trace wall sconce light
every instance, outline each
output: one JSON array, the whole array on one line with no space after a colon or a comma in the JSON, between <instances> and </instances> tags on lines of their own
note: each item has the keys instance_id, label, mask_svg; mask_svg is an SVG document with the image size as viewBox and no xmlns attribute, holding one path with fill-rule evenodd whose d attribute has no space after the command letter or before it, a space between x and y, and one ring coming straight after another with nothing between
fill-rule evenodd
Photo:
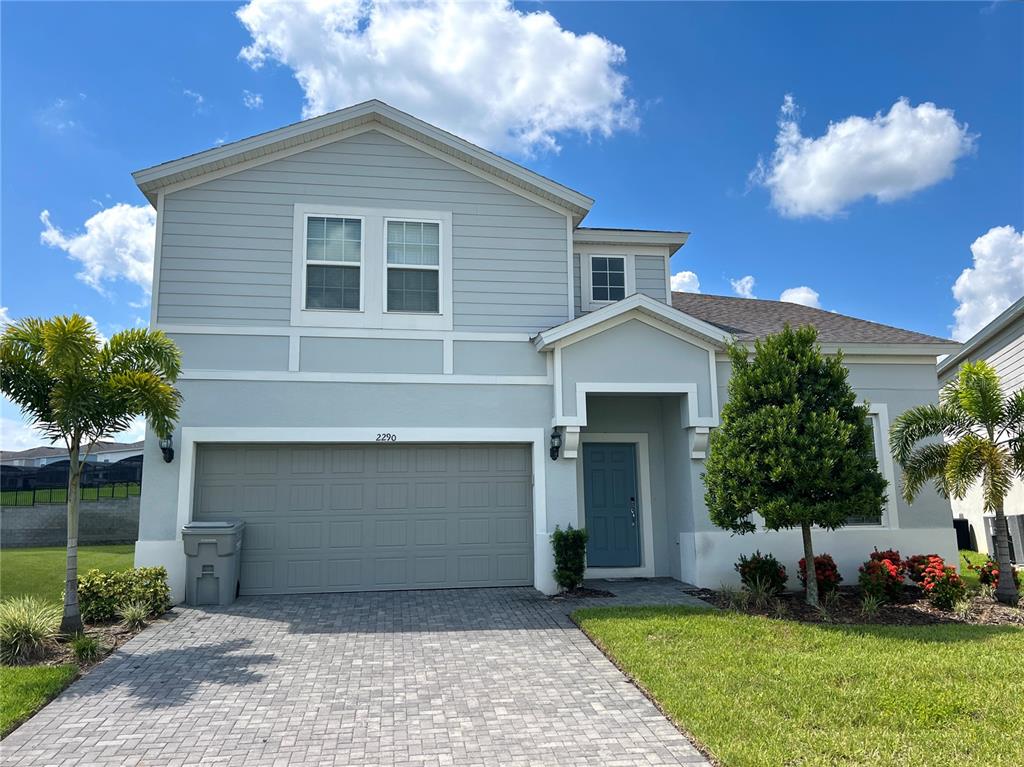
<instances>
[{"instance_id":1,"label":"wall sconce light","mask_svg":"<svg viewBox=\"0 0 1024 767\"><path fill-rule=\"evenodd\" d=\"M173 461L174 455L173 443L172 438L170 436L160 439L159 446L165 462L169 463Z\"/></svg>"},{"instance_id":2,"label":"wall sconce light","mask_svg":"<svg viewBox=\"0 0 1024 767\"><path fill-rule=\"evenodd\" d=\"M562 444L562 437L556 426L553 430L550 436L550 456L552 460L558 460L559 454Z\"/></svg>"}]
</instances>

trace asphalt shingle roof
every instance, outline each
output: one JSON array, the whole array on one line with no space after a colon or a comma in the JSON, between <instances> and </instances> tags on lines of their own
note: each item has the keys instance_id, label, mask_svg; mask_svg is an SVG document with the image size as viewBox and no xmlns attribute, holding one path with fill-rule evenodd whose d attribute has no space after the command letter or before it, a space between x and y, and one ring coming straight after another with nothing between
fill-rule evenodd
<instances>
[{"instance_id":1,"label":"asphalt shingle roof","mask_svg":"<svg viewBox=\"0 0 1024 767\"><path fill-rule=\"evenodd\" d=\"M779 332L788 324L793 327L812 325L818 330L818 340L822 343L928 344L937 343L954 343L949 340L797 304L778 301L678 292L672 292L672 303L675 308L696 318L717 326L732 334L740 341L749 341Z\"/></svg>"}]
</instances>

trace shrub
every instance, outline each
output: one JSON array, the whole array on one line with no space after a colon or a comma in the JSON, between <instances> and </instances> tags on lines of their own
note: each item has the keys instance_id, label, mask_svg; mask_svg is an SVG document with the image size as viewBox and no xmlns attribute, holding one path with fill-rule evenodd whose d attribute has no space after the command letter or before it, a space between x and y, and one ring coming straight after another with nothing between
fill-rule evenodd
<instances>
[{"instance_id":1,"label":"shrub","mask_svg":"<svg viewBox=\"0 0 1024 767\"><path fill-rule=\"evenodd\" d=\"M858 582L865 595L870 595L881 601L897 602L902 595L903 587L903 579L901 570L888 559L881 558L877 559L871 558L860 567Z\"/></svg>"},{"instance_id":2,"label":"shrub","mask_svg":"<svg viewBox=\"0 0 1024 767\"><path fill-rule=\"evenodd\" d=\"M755 582L759 582L767 591L769 595L777 595L784 590L787 579L786 568L771 554L762 555L758 549L752 556L741 555L734 567L745 587L753 592Z\"/></svg>"},{"instance_id":3,"label":"shrub","mask_svg":"<svg viewBox=\"0 0 1024 767\"><path fill-rule=\"evenodd\" d=\"M828 554L815 555L814 564L819 594L824 595L837 590L842 578L832 557ZM805 558L800 558L798 565L800 582L806 590L807 584L806 564Z\"/></svg>"},{"instance_id":4,"label":"shrub","mask_svg":"<svg viewBox=\"0 0 1024 767\"><path fill-rule=\"evenodd\" d=\"M746 609L750 600L750 592L744 589L738 589L723 583L720 587L720 594L726 603L726 609L742 611Z\"/></svg>"},{"instance_id":5,"label":"shrub","mask_svg":"<svg viewBox=\"0 0 1024 767\"><path fill-rule=\"evenodd\" d=\"M989 557L983 565L967 564L970 570L978 572L980 585L994 587L998 585L999 576L999 572L998 564ZM1015 568L1012 573L1014 582L1019 590L1020 584L1020 578Z\"/></svg>"},{"instance_id":6,"label":"shrub","mask_svg":"<svg viewBox=\"0 0 1024 767\"><path fill-rule=\"evenodd\" d=\"M143 600L134 600L121 604L118 608L118 614L121 619L121 624L127 629L133 631L141 630L145 626L150 613L148 603Z\"/></svg>"},{"instance_id":7,"label":"shrub","mask_svg":"<svg viewBox=\"0 0 1024 767\"><path fill-rule=\"evenodd\" d=\"M84 634L78 634L71 638L69 643L76 658L81 663L92 663L98 660L102 656L103 650L102 646L98 638Z\"/></svg>"},{"instance_id":8,"label":"shrub","mask_svg":"<svg viewBox=\"0 0 1024 767\"><path fill-rule=\"evenodd\" d=\"M147 606L147 615L160 615L170 607L170 592L167 582L167 573L164 567L149 567L110 572L104 572L94 569L79 577L79 604L83 619L88 622L111 621L119 614L119 606L128 602L141 601Z\"/></svg>"},{"instance_id":9,"label":"shrub","mask_svg":"<svg viewBox=\"0 0 1024 767\"><path fill-rule=\"evenodd\" d=\"M562 530L556 526L556 530L551 534L551 541L554 551L555 565L554 576L557 584L564 590L573 591L582 586L584 577L586 546L588 535L584 529L574 529L570 524L567 530Z\"/></svg>"},{"instance_id":10,"label":"shrub","mask_svg":"<svg viewBox=\"0 0 1024 767\"><path fill-rule=\"evenodd\" d=\"M966 595L966 585L957 573L954 567L946 565L941 557L933 556L925 569L922 586L929 600L935 606L941 609L949 610Z\"/></svg>"},{"instance_id":11,"label":"shrub","mask_svg":"<svg viewBox=\"0 0 1024 767\"><path fill-rule=\"evenodd\" d=\"M7 599L0 603L0 662L7 664L24 663L41 657L58 634L62 613L61 605L44 601L36 597L24 596Z\"/></svg>"},{"instance_id":12,"label":"shrub","mask_svg":"<svg viewBox=\"0 0 1024 767\"><path fill-rule=\"evenodd\" d=\"M889 550L879 551L876 547L874 551L869 555L869 559L873 561L888 561L894 566L901 580L906 572L906 566L901 558L898 550Z\"/></svg>"},{"instance_id":13,"label":"shrub","mask_svg":"<svg viewBox=\"0 0 1024 767\"><path fill-rule=\"evenodd\" d=\"M919 585L923 583L925 570L928 566L930 560L939 555L933 554L920 554L909 557L903 562L906 573L910 580Z\"/></svg>"}]
</instances>

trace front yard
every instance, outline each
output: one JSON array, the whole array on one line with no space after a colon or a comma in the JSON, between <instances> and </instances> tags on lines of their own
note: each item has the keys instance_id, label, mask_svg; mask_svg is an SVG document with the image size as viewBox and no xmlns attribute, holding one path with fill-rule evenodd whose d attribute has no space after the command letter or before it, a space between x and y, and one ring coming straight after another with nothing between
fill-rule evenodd
<instances>
[{"instance_id":1,"label":"front yard","mask_svg":"<svg viewBox=\"0 0 1024 767\"><path fill-rule=\"evenodd\" d=\"M801 623L724 611L677 608L601 608L581 610L573 616L584 630L681 727L725 767L776 765L807 767L826 764L863 765L971 764L1016 767L1024 763L1024 677L1020 674L1024 629L1006 626L939 625L923 626L857 626Z\"/></svg>"},{"instance_id":2,"label":"front yard","mask_svg":"<svg viewBox=\"0 0 1024 767\"><path fill-rule=\"evenodd\" d=\"M53 666L0 667L0 737L6 736L9 732L57 695L74 679L78 672L77 667L71 663Z\"/></svg>"},{"instance_id":3,"label":"front yard","mask_svg":"<svg viewBox=\"0 0 1024 767\"><path fill-rule=\"evenodd\" d=\"M66 555L66 547L4 549L0 554L0 598L23 596L36 596L47 600L60 601L63 590ZM120 545L83 546L79 547L79 573L84 573L91 569L109 571L130 569L133 565L134 544Z\"/></svg>"}]
</instances>

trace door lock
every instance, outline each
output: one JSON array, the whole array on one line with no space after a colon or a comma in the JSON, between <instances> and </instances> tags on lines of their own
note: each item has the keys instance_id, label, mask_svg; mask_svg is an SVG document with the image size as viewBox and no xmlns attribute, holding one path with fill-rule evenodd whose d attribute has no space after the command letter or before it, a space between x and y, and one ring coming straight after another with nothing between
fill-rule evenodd
<instances>
[{"instance_id":1,"label":"door lock","mask_svg":"<svg viewBox=\"0 0 1024 767\"><path fill-rule=\"evenodd\" d=\"M637 525L637 508L636 501L635 497L630 497L629 508L631 515L632 520L632 524L635 528Z\"/></svg>"}]
</instances>

